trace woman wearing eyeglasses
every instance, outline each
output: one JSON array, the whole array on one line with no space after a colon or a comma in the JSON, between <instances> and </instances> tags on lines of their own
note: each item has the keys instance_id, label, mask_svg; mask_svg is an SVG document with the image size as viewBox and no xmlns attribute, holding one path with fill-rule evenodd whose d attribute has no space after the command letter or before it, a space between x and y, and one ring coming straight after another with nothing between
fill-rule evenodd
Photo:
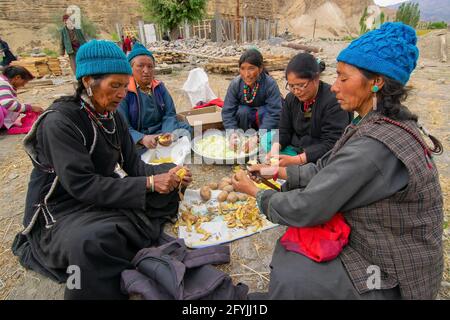
<instances>
[{"instance_id":1,"label":"woman wearing eyeglasses","mask_svg":"<svg viewBox=\"0 0 450 320\"><path fill-rule=\"evenodd\" d=\"M330 85L320 80L320 73L325 70L325 62L319 62L310 54L302 53L295 56L289 63L286 70L286 77L287 81L286 88L290 92L286 97L282 111L279 126L279 135L273 136L272 145L268 144L266 149L271 151L267 154L267 159L279 157L279 166L286 167L292 165L300 165L310 162L315 162L331 149L342 134L345 128L352 121L352 114L342 110L336 99L335 94L331 92Z\"/></svg>"}]
</instances>

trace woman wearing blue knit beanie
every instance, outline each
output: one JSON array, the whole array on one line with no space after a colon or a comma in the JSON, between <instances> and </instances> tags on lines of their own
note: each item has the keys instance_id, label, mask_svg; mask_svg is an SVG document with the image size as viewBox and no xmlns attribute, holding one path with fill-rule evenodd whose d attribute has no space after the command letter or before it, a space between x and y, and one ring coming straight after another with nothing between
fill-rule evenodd
<instances>
[{"instance_id":1,"label":"woman wearing blue knit beanie","mask_svg":"<svg viewBox=\"0 0 450 320\"><path fill-rule=\"evenodd\" d=\"M124 120L116 110L127 92L131 69L124 53L113 42L93 40L80 48L77 55L77 71L78 87L74 96L60 98L41 116L25 140L25 147L31 158L34 166L29 185L24 222L25 230L17 235L13 247L14 253L19 256L23 266L41 273L59 282L66 282L68 266L76 266L79 272L78 285L66 286L65 299L126 299L120 289L120 275L123 270L133 268L131 260L139 250L157 244L164 221L178 214L179 196L178 189L180 184L185 188L191 181L189 170L183 181L175 174L180 168L172 164L150 166L143 163L138 156Z\"/></svg>"},{"instance_id":2,"label":"woman wearing blue knit beanie","mask_svg":"<svg viewBox=\"0 0 450 320\"><path fill-rule=\"evenodd\" d=\"M442 145L425 130L422 136L417 117L402 104L406 97L405 87L418 59L415 30L401 23L387 23L352 42L337 58L337 78L332 88L343 110L358 113L358 117L345 131L332 150L314 164L279 169L278 177L287 180L284 192L257 190L246 177L234 182L235 190L256 196L260 210L273 222L289 226L288 231L276 245L271 264L271 278L268 294L255 296L259 298L280 299L433 299L437 296L443 272L443 204L437 169L431 155L442 153ZM337 217L350 228L350 236L344 227L335 229L336 224L329 224ZM250 169L262 173L268 168L256 166ZM308 229L309 238L304 238L305 227L317 227ZM434 144L430 148L425 140L426 135ZM319 238L327 231L331 238Z\"/></svg>"},{"instance_id":3,"label":"woman wearing blue knit beanie","mask_svg":"<svg viewBox=\"0 0 450 320\"><path fill-rule=\"evenodd\" d=\"M193 130L187 122L178 121L176 113L176 109L174 101L169 91L163 83L155 78L155 69L156 63L152 52L141 44L137 43L129 54L128 59L132 69L133 75L130 79L130 83L128 87L128 93L121 103L118 110L122 115L129 126L129 132L135 144L139 154L144 154L149 149L155 149L159 143L164 146L170 146L176 137L185 136L190 136Z\"/></svg>"}]
</instances>

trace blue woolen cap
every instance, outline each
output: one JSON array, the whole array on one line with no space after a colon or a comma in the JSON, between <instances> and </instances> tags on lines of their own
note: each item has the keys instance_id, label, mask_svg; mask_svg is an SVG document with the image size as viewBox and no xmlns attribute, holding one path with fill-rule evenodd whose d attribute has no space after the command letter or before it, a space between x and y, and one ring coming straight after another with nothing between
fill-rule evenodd
<instances>
[{"instance_id":1,"label":"blue woolen cap","mask_svg":"<svg viewBox=\"0 0 450 320\"><path fill-rule=\"evenodd\" d=\"M125 74L130 75L132 74L132 70L123 51L113 42L104 40L91 40L80 47L76 55L76 78L78 80L85 76L104 74Z\"/></svg>"},{"instance_id":2,"label":"blue woolen cap","mask_svg":"<svg viewBox=\"0 0 450 320\"><path fill-rule=\"evenodd\" d=\"M155 60L153 55L151 51L149 51L146 47L139 43L136 43L133 47L132 51L128 54L128 61L130 62L136 57L141 55L145 55L150 57L154 60Z\"/></svg>"},{"instance_id":3,"label":"blue woolen cap","mask_svg":"<svg viewBox=\"0 0 450 320\"><path fill-rule=\"evenodd\" d=\"M355 40L337 56L337 61L343 62L390 78L398 81L404 85L408 82L412 71L415 69L419 55L419 51L416 45L417 41L416 33L414 29L400 22L388 22L383 24L380 28L367 33Z\"/></svg>"}]
</instances>

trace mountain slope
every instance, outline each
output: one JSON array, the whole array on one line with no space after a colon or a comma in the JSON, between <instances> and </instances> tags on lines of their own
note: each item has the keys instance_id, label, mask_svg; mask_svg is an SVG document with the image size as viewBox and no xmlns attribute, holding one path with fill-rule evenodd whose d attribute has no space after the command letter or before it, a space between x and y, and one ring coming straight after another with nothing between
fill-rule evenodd
<instances>
[{"instance_id":1,"label":"mountain slope","mask_svg":"<svg viewBox=\"0 0 450 320\"><path fill-rule=\"evenodd\" d=\"M419 3L419 7L421 12L421 21L443 21L450 22L450 0L416 0L407 2L412 2ZM392 6L387 7L396 9L401 5L399 4Z\"/></svg>"}]
</instances>

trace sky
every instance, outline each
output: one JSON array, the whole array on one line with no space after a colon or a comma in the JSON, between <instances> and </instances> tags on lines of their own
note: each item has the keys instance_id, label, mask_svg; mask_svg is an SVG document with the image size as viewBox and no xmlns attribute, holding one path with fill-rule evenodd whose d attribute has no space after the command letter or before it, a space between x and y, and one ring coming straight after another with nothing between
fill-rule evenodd
<instances>
[{"instance_id":1,"label":"sky","mask_svg":"<svg viewBox=\"0 0 450 320\"><path fill-rule=\"evenodd\" d=\"M374 0L374 2L378 5L382 6L386 6L395 4L400 3L405 1L407 0Z\"/></svg>"}]
</instances>

